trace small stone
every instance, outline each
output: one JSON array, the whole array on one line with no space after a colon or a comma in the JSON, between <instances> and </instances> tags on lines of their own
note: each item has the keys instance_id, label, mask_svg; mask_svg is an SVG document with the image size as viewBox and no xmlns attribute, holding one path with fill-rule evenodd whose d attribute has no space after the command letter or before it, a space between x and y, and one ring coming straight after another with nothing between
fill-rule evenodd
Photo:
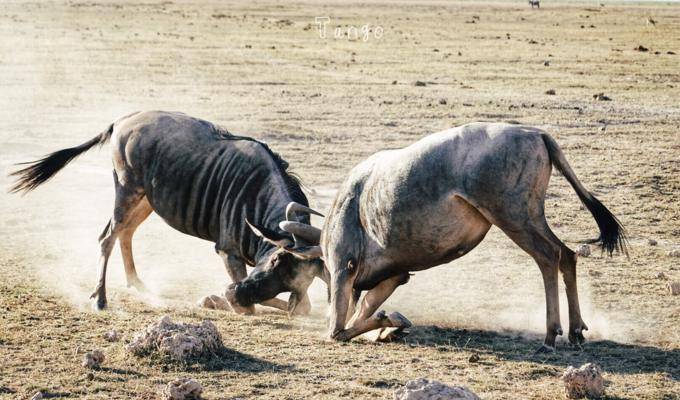
<instances>
[{"instance_id":1,"label":"small stone","mask_svg":"<svg viewBox=\"0 0 680 400\"><path fill-rule=\"evenodd\" d=\"M648 243L649 246L655 246L659 243L656 240L652 239L648 239L647 243Z\"/></svg>"},{"instance_id":2,"label":"small stone","mask_svg":"<svg viewBox=\"0 0 680 400\"><path fill-rule=\"evenodd\" d=\"M468 361L471 363L475 363L480 361L480 356L477 354L473 354L469 357Z\"/></svg>"},{"instance_id":3,"label":"small stone","mask_svg":"<svg viewBox=\"0 0 680 400\"><path fill-rule=\"evenodd\" d=\"M201 384L194 379L186 378L178 378L167 384L160 396L165 400L179 400L200 399L203 389Z\"/></svg>"},{"instance_id":4,"label":"small stone","mask_svg":"<svg viewBox=\"0 0 680 400\"><path fill-rule=\"evenodd\" d=\"M41 391L37 391L31 398L31 400L42 400L43 398L43 393Z\"/></svg>"},{"instance_id":5,"label":"small stone","mask_svg":"<svg viewBox=\"0 0 680 400\"><path fill-rule=\"evenodd\" d=\"M598 93L593 95L593 98L598 101L611 101L612 99L608 96L603 93Z\"/></svg>"},{"instance_id":6,"label":"small stone","mask_svg":"<svg viewBox=\"0 0 680 400\"><path fill-rule=\"evenodd\" d=\"M594 270L589 270L588 273L591 277L597 278L602 276L602 273L600 271Z\"/></svg>"},{"instance_id":7,"label":"small stone","mask_svg":"<svg viewBox=\"0 0 680 400\"><path fill-rule=\"evenodd\" d=\"M591 254L591 250L590 245L586 244L582 244L577 247L576 252L580 257L589 257Z\"/></svg>"},{"instance_id":8,"label":"small stone","mask_svg":"<svg viewBox=\"0 0 680 400\"><path fill-rule=\"evenodd\" d=\"M84 357L81 365L86 368L94 369L99 368L104 361L105 357L104 353L100 350L94 350L91 352L87 352Z\"/></svg>"},{"instance_id":9,"label":"small stone","mask_svg":"<svg viewBox=\"0 0 680 400\"><path fill-rule=\"evenodd\" d=\"M598 398L604 395L604 381L601 368L597 365L592 363L587 363L577 369L571 366L567 368L562 377L565 387L566 394L568 398L577 399L588 397Z\"/></svg>"},{"instance_id":10,"label":"small stone","mask_svg":"<svg viewBox=\"0 0 680 400\"><path fill-rule=\"evenodd\" d=\"M550 62L551 61L548 60L544 61L543 65L547 67L548 66L550 66Z\"/></svg>"},{"instance_id":11,"label":"small stone","mask_svg":"<svg viewBox=\"0 0 680 400\"><path fill-rule=\"evenodd\" d=\"M680 281L676 281L674 282L670 282L667 284L667 288L670 294L674 296L680 294Z\"/></svg>"},{"instance_id":12,"label":"small stone","mask_svg":"<svg viewBox=\"0 0 680 400\"><path fill-rule=\"evenodd\" d=\"M392 83L392 85L395 85L399 82L397 80L393 80Z\"/></svg>"},{"instance_id":13,"label":"small stone","mask_svg":"<svg viewBox=\"0 0 680 400\"><path fill-rule=\"evenodd\" d=\"M674 249L670 251L669 250L668 256L673 257L680 257L680 249Z\"/></svg>"},{"instance_id":14,"label":"small stone","mask_svg":"<svg viewBox=\"0 0 680 400\"><path fill-rule=\"evenodd\" d=\"M230 310L232 309L225 297L216 295L208 295L210 296L205 296L199 300L197 304L199 307L211 309L224 310Z\"/></svg>"},{"instance_id":15,"label":"small stone","mask_svg":"<svg viewBox=\"0 0 680 400\"><path fill-rule=\"evenodd\" d=\"M480 400L478 396L465 387L459 386L451 386L445 385L440 382L423 378L408 381L405 386L398 389L394 392L393 400Z\"/></svg>"},{"instance_id":16,"label":"small stone","mask_svg":"<svg viewBox=\"0 0 680 400\"><path fill-rule=\"evenodd\" d=\"M88 372L86 375L86 379L91 381L92 380L93 380L95 376L94 375L92 372Z\"/></svg>"},{"instance_id":17,"label":"small stone","mask_svg":"<svg viewBox=\"0 0 680 400\"><path fill-rule=\"evenodd\" d=\"M556 91L554 89L550 89L545 92L546 95L556 95Z\"/></svg>"},{"instance_id":18,"label":"small stone","mask_svg":"<svg viewBox=\"0 0 680 400\"><path fill-rule=\"evenodd\" d=\"M116 330L112 330L105 333L104 333L103 337L106 341L111 342L115 342L119 340L120 338L118 333Z\"/></svg>"}]
</instances>

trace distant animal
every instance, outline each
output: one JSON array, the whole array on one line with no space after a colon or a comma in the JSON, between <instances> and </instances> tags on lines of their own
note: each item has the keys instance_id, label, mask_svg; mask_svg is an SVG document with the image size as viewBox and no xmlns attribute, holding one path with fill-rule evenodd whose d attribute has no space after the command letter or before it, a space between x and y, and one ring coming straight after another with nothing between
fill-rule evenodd
<instances>
[{"instance_id":1,"label":"distant animal","mask_svg":"<svg viewBox=\"0 0 680 400\"><path fill-rule=\"evenodd\" d=\"M540 8L540 0L528 0L528 2L532 9L535 7Z\"/></svg>"},{"instance_id":2,"label":"distant animal","mask_svg":"<svg viewBox=\"0 0 680 400\"><path fill-rule=\"evenodd\" d=\"M648 17L646 21L646 25L648 26L650 25L655 26L656 24L656 22L652 17Z\"/></svg>"},{"instance_id":3,"label":"distant animal","mask_svg":"<svg viewBox=\"0 0 680 400\"><path fill-rule=\"evenodd\" d=\"M91 297L96 299L96 308L103 309L107 304L105 281L108 261L115 242L119 241L128 285L144 291L145 286L138 277L132 255L132 238L136 228L154 211L172 227L184 233L214 242L216 251L222 258L233 283L241 282L247 275L246 264L255 267L252 273L255 277L239 294L247 305L232 304L240 313L254 313L253 304L258 303L286 310L292 313L309 313L310 305L306 292L315 276L321 276L323 270L319 246L320 230L310 225L309 214L320 214L308 207L308 201L296 177L287 172L288 164L265 144L249 137L233 135L212 123L175 112L150 111L133 113L113 123L105 131L79 146L57 151L11 174L19 178L10 191L27 193L45 182L76 157L95 146L111 141L115 196L113 213L100 236L99 281ZM280 292L292 292L288 304L274 297ZM263 288L256 277L263 274L274 277ZM276 240L262 239L262 232L267 233Z\"/></svg>"},{"instance_id":4,"label":"distant animal","mask_svg":"<svg viewBox=\"0 0 680 400\"><path fill-rule=\"evenodd\" d=\"M554 351L556 336L564 333L559 321L558 276L562 272L569 306L569 340L577 345L585 341L583 331L588 329L580 314L576 280L576 255L551 230L545 218L544 201L553 165L562 174L594 217L600 231L599 242L610 255L616 250L625 251L625 233L617 218L591 193L580 183L555 140L544 131L528 126L494 123L473 123L430 135L406 148L379 152L356 166L340 188L324 224L321 241L325 264L329 271L331 299L329 337L343 342L371 330L397 328L382 338L392 338L412 324L401 314L374 313L396 288L409 280L409 273L450 262L465 255L481 242L492 225L497 226L536 261L543 276L547 307L547 332L540 352ZM355 314L355 308L362 291L367 291ZM503 288L494 288L502 296Z\"/></svg>"}]
</instances>

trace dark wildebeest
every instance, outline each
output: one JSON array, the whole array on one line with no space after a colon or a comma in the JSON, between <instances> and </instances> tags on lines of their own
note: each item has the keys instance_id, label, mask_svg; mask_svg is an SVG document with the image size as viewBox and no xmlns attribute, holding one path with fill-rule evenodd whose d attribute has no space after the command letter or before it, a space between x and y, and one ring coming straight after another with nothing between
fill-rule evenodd
<instances>
[{"instance_id":1,"label":"dark wildebeest","mask_svg":"<svg viewBox=\"0 0 680 400\"><path fill-rule=\"evenodd\" d=\"M541 351L554 351L556 335L562 335L559 316L558 273L563 275L569 307L569 341L579 344L584 341L582 331L587 329L580 314L576 282L576 254L556 237L547 224L544 214L544 200L553 164L560 171L595 218L600 231L599 242L610 255L615 250L625 251L625 237L620 223L578 180L558 145L547 133L535 128L506 124L474 123L431 135L403 149L379 152L354 168L340 189L324 225L321 244L326 265L330 273L331 317L328 335L334 340L347 340L374 329L408 327L411 323L399 313L372 315L398 286L408 281L409 272L423 270L462 257L482 241L493 223L537 261L544 280L547 309L547 333ZM367 291L356 314L348 321L362 291Z\"/></svg>"},{"instance_id":2,"label":"dark wildebeest","mask_svg":"<svg viewBox=\"0 0 680 400\"><path fill-rule=\"evenodd\" d=\"M14 173L19 178L12 191L30 191L49 179L75 157L93 147L111 140L115 194L113 214L99 238L101 249L99 282L92 296L100 309L106 306L105 278L108 259L116 240L120 243L128 285L143 290L144 286L137 275L132 255L132 237L137 227L154 211L172 227L184 233L214 242L216 251L222 258L234 285L227 293L233 308L240 313L254 313L253 304L258 303L287 310L292 314L309 312L310 304L306 292L315 276L321 276L323 268L318 245L321 230L310 225L309 213L319 214L311 209L297 179L287 172L288 164L263 143L251 138L233 135L209 122L176 113L154 111L134 113L111 124L108 129L82 145L55 152ZM246 265L255 266L247 285L237 285L247 276ZM288 304L274 297L280 292L292 292ZM263 231L276 240L262 238Z\"/></svg>"}]
</instances>

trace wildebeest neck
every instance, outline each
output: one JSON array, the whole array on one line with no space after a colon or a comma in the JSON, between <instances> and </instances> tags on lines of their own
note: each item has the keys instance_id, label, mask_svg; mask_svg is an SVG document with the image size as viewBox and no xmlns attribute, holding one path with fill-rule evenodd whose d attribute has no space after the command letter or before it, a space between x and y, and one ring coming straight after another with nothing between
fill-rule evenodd
<instances>
[{"instance_id":1,"label":"wildebeest neck","mask_svg":"<svg viewBox=\"0 0 680 400\"><path fill-rule=\"evenodd\" d=\"M248 171L247 176L243 177L243 192L247 192L254 201L240 201L243 216L237 221L241 226L242 237L248 240L242 240L242 252L251 263L256 264L265 259L275 250L275 246L255 236L244 223L246 217L251 221L257 224L276 231L280 231L278 224L286 219L286 206L291 202L296 202L308 206L308 201L302 189L299 178L287 171L288 165L279 155L271 150L266 144L251 138L222 133L223 140L236 141L245 141L258 144L258 161L252 170ZM300 222L311 223L308 215L298 216ZM227 210L235 204L226 198L223 206ZM230 221L234 223L234 217Z\"/></svg>"}]
</instances>

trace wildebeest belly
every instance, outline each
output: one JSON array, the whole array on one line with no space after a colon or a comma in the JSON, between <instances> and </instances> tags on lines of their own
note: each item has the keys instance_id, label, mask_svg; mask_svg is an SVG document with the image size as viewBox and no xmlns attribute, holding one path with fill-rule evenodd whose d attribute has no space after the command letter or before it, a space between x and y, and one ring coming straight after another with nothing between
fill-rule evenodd
<instances>
[{"instance_id":1,"label":"wildebeest belly","mask_svg":"<svg viewBox=\"0 0 680 400\"><path fill-rule=\"evenodd\" d=\"M245 205L255 204L253 197L261 193L259 187L267 174L266 166L258 154L258 144L247 140L228 140L227 133L207 122L176 113L151 112L141 114L126 121L127 125L121 127L118 154L125 159L125 172L138 180L155 212L174 228L186 234L216 242L225 236L237 238L243 236L224 229L242 230L245 216ZM240 221L227 227L225 221Z\"/></svg>"},{"instance_id":2,"label":"wildebeest belly","mask_svg":"<svg viewBox=\"0 0 680 400\"><path fill-rule=\"evenodd\" d=\"M154 165L145 175L145 191L154 210L171 226L181 232L216 242L219 236L221 204L225 191L229 191L228 173L225 160L220 158L221 151L210 151L199 154L186 154L179 158L160 154Z\"/></svg>"},{"instance_id":3,"label":"wildebeest belly","mask_svg":"<svg viewBox=\"0 0 680 400\"><path fill-rule=\"evenodd\" d=\"M413 205L403 204L404 198L398 207L388 207L376 213L378 217L371 221L366 221L367 231L373 243L367 247L367 257L369 258L373 248L377 254L400 269L415 271L425 269L451 261L464 255L475 247L484 237L491 225L477 209L457 194L451 193L433 204L427 205L417 201Z\"/></svg>"}]
</instances>

